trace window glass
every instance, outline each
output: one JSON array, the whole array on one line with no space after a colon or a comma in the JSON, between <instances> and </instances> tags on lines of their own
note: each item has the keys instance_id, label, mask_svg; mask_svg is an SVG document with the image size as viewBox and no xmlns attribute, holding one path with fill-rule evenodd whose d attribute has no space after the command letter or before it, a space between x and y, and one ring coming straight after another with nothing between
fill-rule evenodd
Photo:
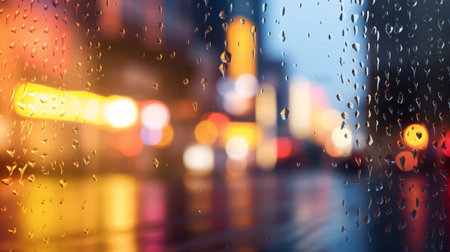
<instances>
[{"instance_id":1,"label":"window glass","mask_svg":"<svg viewBox=\"0 0 450 252\"><path fill-rule=\"evenodd\" d=\"M209 250L328 251L406 251L447 250L448 170L450 153L449 116L450 104L450 67L448 63L450 4L443 0L296 0L264 1L156 0L152 1L122 0L0 0L0 251L116 250L121 251Z\"/></svg>"}]
</instances>

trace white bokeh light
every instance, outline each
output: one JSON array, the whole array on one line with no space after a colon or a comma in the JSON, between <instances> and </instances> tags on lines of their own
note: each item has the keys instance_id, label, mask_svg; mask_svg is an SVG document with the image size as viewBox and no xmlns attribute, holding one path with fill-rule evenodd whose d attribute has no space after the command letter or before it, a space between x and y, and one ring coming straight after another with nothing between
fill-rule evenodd
<instances>
[{"instance_id":1,"label":"white bokeh light","mask_svg":"<svg viewBox=\"0 0 450 252\"><path fill-rule=\"evenodd\" d=\"M250 98L254 96L257 93L259 84L258 85L258 81L253 75L247 74L243 74L238 77L235 82L235 88L238 94L243 97L246 98Z\"/></svg>"},{"instance_id":2,"label":"white bokeh light","mask_svg":"<svg viewBox=\"0 0 450 252\"><path fill-rule=\"evenodd\" d=\"M240 160L245 158L248 154L249 148L247 141L243 138L238 136L230 138L226 144L226 152L229 158L236 160Z\"/></svg>"},{"instance_id":3,"label":"white bokeh light","mask_svg":"<svg viewBox=\"0 0 450 252\"><path fill-rule=\"evenodd\" d=\"M137 117L137 107L134 101L128 98L121 97L117 97L112 99L104 108L104 117L110 126L117 128L123 128L127 127L131 125L136 121Z\"/></svg>"},{"instance_id":4,"label":"white bokeh light","mask_svg":"<svg viewBox=\"0 0 450 252\"><path fill-rule=\"evenodd\" d=\"M208 146L202 145L194 145L187 148L184 152L183 157L183 161L186 167L191 171L204 174L211 172L213 168L214 164L214 153L212 148Z\"/></svg>"},{"instance_id":5,"label":"white bokeh light","mask_svg":"<svg viewBox=\"0 0 450 252\"><path fill-rule=\"evenodd\" d=\"M153 102L144 107L141 113L141 121L145 127L155 130L161 129L170 122L170 114L168 109L166 105L160 102Z\"/></svg>"}]
</instances>

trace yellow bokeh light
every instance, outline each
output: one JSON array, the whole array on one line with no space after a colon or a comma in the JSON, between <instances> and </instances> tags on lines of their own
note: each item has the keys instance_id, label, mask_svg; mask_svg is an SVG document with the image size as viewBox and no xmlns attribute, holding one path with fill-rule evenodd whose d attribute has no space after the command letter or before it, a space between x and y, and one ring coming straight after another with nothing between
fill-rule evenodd
<instances>
[{"instance_id":1,"label":"yellow bokeh light","mask_svg":"<svg viewBox=\"0 0 450 252\"><path fill-rule=\"evenodd\" d=\"M405 145L413 149L418 150L423 150L427 148L429 139L427 130L424 126L417 124L411 124L404 130L403 135L403 141Z\"/></svg>"},{"instance_id":2,"label":"yellow bokeh light","mask_svg":"<svg viewBox=\"0 0 450 252\"><path fill-rule=\"evenodd\" d=\"M16 88L14 98L14 108L17 114L27 117L50 119L69 121L90 123L100 125L106 123L99 110L106 104L107 100L106 98L95 94L83 91L65 91L33 83L25 83Z\"/></svg>"},{"instance_id":3,"label":"yellow bokeh light","mask_svg":"<svg viewBox=\"0 0 450 252\"><path fill-rule=\"evenodd\" d=\"M208 145L213 144L216 140L218 133L218 131L214 123L208 120L204 120L204 121L199 122L195 128L194 134L196 139L199 143Z\"/></svg>"},{"instance_id":4,"label":"yellow bokeh light","mask_svg":"<svg viewBox=\"0 0 450 252\"><path fill-rule=\"evenodd\" d=\"M222 141L224 147L229 140L234 137L240 137L244 139L250 148L254 148L258 145L261 140L262 136L262 131L260 127L256 123L244 122L232 122L227 124L224 128L223 132Z\"/></svg>"},{"instance_id":5,"label":"yellow bokeh light","mask_svg":"<svg viewBox=\"0 0 450 252\"><path fill-rule=\"evenodd\" d=\"M16 113L22 116L34 118L59 120L93 124L98 125L108 125L112 127L119 128L127 127L135 123L137 115L137 107L134 101L130 98L117 96L107 97L84 91L69 91L57 89L34 83L25 83L20 85L15 89L13 106Z\"/></svg>"},{"instance_id":6,"label":"yellow bokeh light","mask_svg":"<svg viewBox=\"0 0 450 252\"><path fill-rule=\"evenodd\" d=\"M257 55L255 51L257 47L256 46L256 32L252 35L252 29L253 25L250 19L245 19L245 22L241 22L239 21L245 18L241 17L234 17L232 22L229 23L228 31L226 35L228 43L228 49L231 54L231 61L228 68L228 73L231 77L236 78L243 74L250 74L256 77L256 64L257 60L256 57Z\"/></svg>"},{"instance_id":7,"label":"yellow bokeh light","mask_svg":"<svg viewBox=\"0 0 450 252\"><path fill-rule=\"evenodd\" d=\"M173 127L169 124L167 124L162 130L162 137L159 143L155 144L154 147L160 148L164 148L169 146L172 142L174 137L174 131Z\"/></svg>"}]
</instances>

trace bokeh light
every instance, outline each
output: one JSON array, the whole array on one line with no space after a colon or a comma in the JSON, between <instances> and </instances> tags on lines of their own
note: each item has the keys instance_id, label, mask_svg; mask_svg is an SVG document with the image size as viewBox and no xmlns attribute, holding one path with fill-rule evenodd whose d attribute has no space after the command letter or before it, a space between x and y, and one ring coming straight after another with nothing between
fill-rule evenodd
<instances>
[{"instance_id":1,"label":"bokeh light","mask_svg":"<svg viewBox=\"0 0 450 252\"><path fill-rule=\"evenodd\" d=\"M243 74L238 77L235 82L235 88L238 94L243 97L245 98L249 98L253 97L256 93L258 89L259 83L258 85L258 81L253 75L247 74Z\"/></svg>"},{"instance_id":2,"label":"bokeh light","mask_svg":"<svg viewBox=\"0 0 450 252\"><path fill-rule=\"evenodd\" d=\"M216 141L218 133L218 131L214 123L208 120L206 120L199 122L196 126L194 131L195 137L196 139L199 143L208 145L212 144Z\"/></svg>"},{"instance_id":3,"label":"bokeh light","mask_svg":"<svg viewBox=\"0 0 450 252\"><path fill-rule=\"evenodd\" d=\"M236 160L244 159L247 155L249 150L249 147L247 141L243 138L239 136L237 136L228 140L226 144L226 152L229 158Z\"/></svg>"},{"instance_id":4,"label":"bokeh light","mask_svg":"<svg viewBox=\"0 0 450 252\"><path fill-rule=\"evenodd\" d=\"M417 155L415 155L410 151L403 151L399 153L398 153L395 159L395 162L398 168L403 171L410 171L414 169L414 167L417 167L418 163Z\"/></svg>"},{"instance_id":5,"label":"bokeh light","mask_svg":"<svg viewBox=\"0 0 450 252\"><path fill-rule=\"evenodd\" d=\"M235 137L239 137L244 139L249 148L254 148L258 145L262 138L263 133L260 127L256 123L244 122L229 122L224 128L222 132L222 143L225 145L231 138Z\"/></svg>"},{"instance_id":6,"label":"bokeh light","mask_svg":"<svg viewBox=\"0 0 450 252\"><path fill-rule=\"evenodd\" d=\"M154 130L161 129L167 124L169 123L170 119L170 114L169 110L165 104L159 101L151 101L142 109L141 116L141 121L145 127L149 128Z\"/></svg>"},{"instance_id":7,"label":"bokeh light","mask_svg":"<svg viewBox=\"0 0 450 252\"><path fill-rule=\"evenodd\" d=\"M338 110L334 109L325 109L321 114L321 126L325 129L331 131L338 127L342 121L341 114Z\"/></svg>"},{"instance_id":8,"label":"bokeh light","mask_svg":"<svg viewBox=\"0 0 450 252\"><path fill-rule=\"evenodd\" d=\"M134 101L128 98L122 97L111 97L109 102L106 105L104 109L104 116L109 125L116 128L124 128L132 125L136 121L137 115L137 107Z\"/></svg>"},{"instance_id":9,"label":"bokeh light","mask_svg":"<svg viewBox=\"0 0 450 252\"><path fill-rule=\"evenodd\" d=\"M351 154L352 148L352 135L351 131L347 128L341 129L339 126L332 131L331 135L325 142L324 147L327 154L333 157L338 157L347 156Z\"/></svg>"},{"instance_id":10,"label":"bokeh light","mask_svg":"<svg viewBox=\"0 0 450 252\"><path fill-rule=\"evenodd\" d=\"M283 137L277 137L277 138L273 140L275 141L277 148L277 158L284 158L289 157L292 153L292 144L289 138Z\"/></svg>"},{"instance_id":11,"label":"bokeh light","mask_svg":"<svg viewBox=\"0 0 450 252\"><path fill-rule=\"evenodd\" d=\"M139 136L133 132L129 133L125 133L115 134L110 137L110 143L117 149L125 156L129 157L133 157L139 155L142 151L144 146Z\"/></svg>"},{"instance_id":12,"label":"bokeh light","mask_svg":"<svg viewBox=\"0 0 450 252\"><path fill-rule=\"evenodd\" d=\"M167 124L162 130L162 137L160 141L155 145L154 146L158 148L165 148L169 146L172 142L174 138L174 131L173 127L169 124Z\"/></svg>"},{"instance_id":13,"label":"bokeh light","mask_svg":"<svg viewBox=\"0 0 450 252\"><path fill-rule=\"evenodd\" d=\"M194 145L189 147L184 151L183 158L184 165L191 171L197 173L206 174L212 171L214 164L214 153L212 148L208 146L202 145Z\"/></svg>"},{"instance_id":14,"label":"bokeh light","mask_svg":"<svg viewBox=\"0 0 450 252\"><path fill-rule=\"evenodd\" d=\"M429 140L427 129L423 126L419 124L411 124L404 130L403 135L403 141L405 145L413 149L418 150L423 150L427 148L428 144L428 138Z\"/></svg>"},{"instance_id":15,"label":"bokeh light","mask_svg":"<svg viewBox=\"0 0 450 252\"><path fill-rule=\"evenodd\" d=\"M214 124L219 131L222 130L225 125L230 122L230 120L227 115L226 115L222 113L212 112L214 113L210 113L207 117L207 121L208 120L214 123Z\"/></svg>"},{"instance_id":16,"label":"bokeh light","mask_svg":"<svg viewBox=\"0 0 450 252\"><path fill-rule=\"evenodd\" d=\"M162 137L162 131L161 129L155 130L149 129L145 127L143 127L140 132L140 136L143 143L146 145L152 146L157 144L161 141Z\"/></svg>"},{"instance_id":17,"label":"bokeh light","mask_svg":"<svg viewBox=\"0 0 450 252\"><path fill-rule=\"evenodd\" d=\"M95 99L91 99L85 104L84 111L84 117L83 119L91 120L95 120L98 116L99 117L101 110L101 105L99 101Z\"/></svg>"},{"instance_id":18,"label":"bokeh light","mask_svg":"<svg viewBox=\"0 0 450 252\"><path fill-rule=\"evenodd\" d=\"M238 116L242 115L249 111L250 107L250 103L248 99L244 97L243 97L235 90L229 92L224 96L223 105L224 108L227 113Z\"/></svg>"}]
</instances>

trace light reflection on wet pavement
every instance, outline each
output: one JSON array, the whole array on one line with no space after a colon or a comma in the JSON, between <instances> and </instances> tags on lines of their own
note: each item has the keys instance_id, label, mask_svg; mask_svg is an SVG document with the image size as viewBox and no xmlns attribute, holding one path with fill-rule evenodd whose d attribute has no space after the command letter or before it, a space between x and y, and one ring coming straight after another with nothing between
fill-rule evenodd
<instances>
[{"instance_id":1,"label":"light reflection on wet pavement","mask_svg":"<svg viewBox=\"0 0 450 252\"><path fill-rule=\"evenodd\" d=\"M329 170L274 173L262 173L238 177L185 177L179 180L166 181L121 174L99 174L97 183L90 178L71 178L65 190L60 187L56 178L41 178L18 189L21 194L16 196L5 190L1 192L1 202L6 205L7 211L0 213L2 224L0 250L36 250L55 251L68 250L81 251L154 251L181 250L220 251L225 250L262 251L362 251L366 246L365 239L367 227L362 222L358 230L355 225L356 220L363 218L355 215L355 209L368 200L360 187L343 184L344 177ZM16 233L7 232L6 226L16 228ZM20 195L24 198L20 203L15 202ZM345 233L341 232L341 226L345 226ZM344 198L347 202L342 206Z\"/></svg>"}]
</instances>

